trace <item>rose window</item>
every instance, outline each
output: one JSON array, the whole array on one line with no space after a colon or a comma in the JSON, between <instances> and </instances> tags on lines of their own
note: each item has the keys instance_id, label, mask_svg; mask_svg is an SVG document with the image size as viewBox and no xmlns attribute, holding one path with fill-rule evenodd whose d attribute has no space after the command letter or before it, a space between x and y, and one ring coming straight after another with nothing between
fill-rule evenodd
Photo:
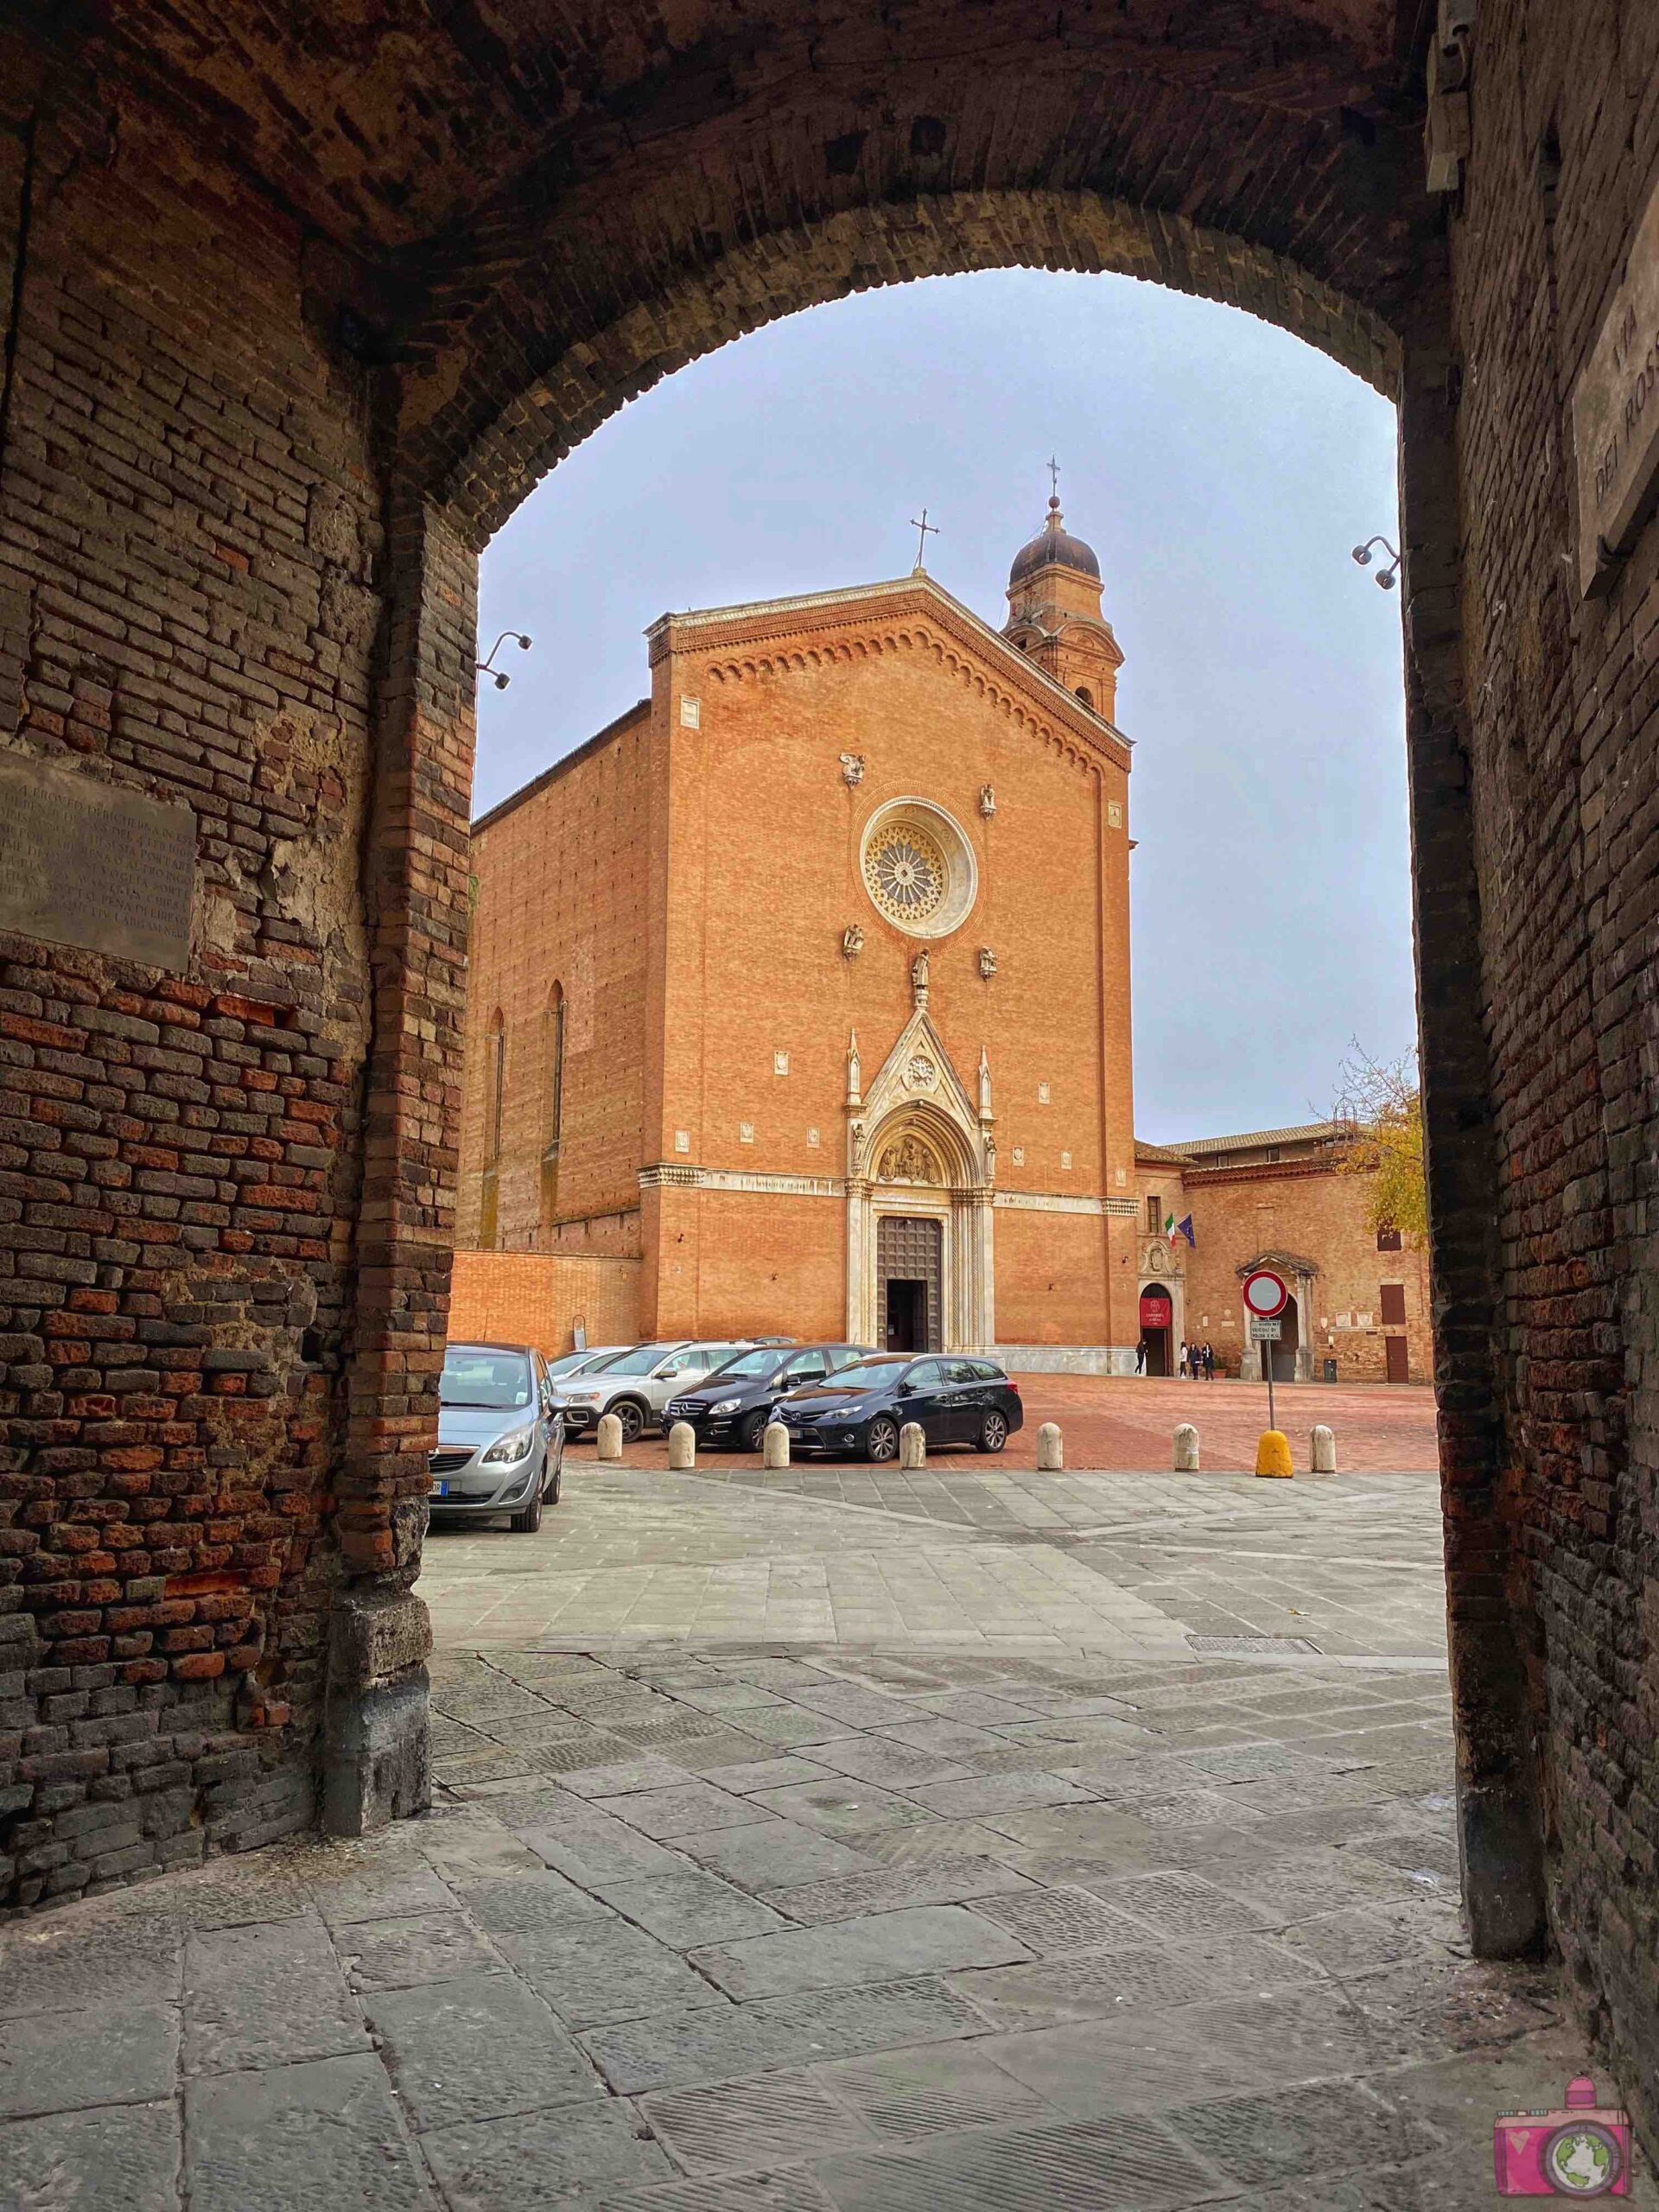
<instances>
[{"instance_id":1,"label":"rose window","mask_svg":"<svg viewBox=\"0 0 1659 2212\"><path fill-rule=\"evenodd\" d=\"M919 798L891 801L868 823L861 842L861 873L868 894L880 914L909 935L926 938L943 938L958 927L974 906L978 874L972 848L958 824L942 809Z\"/></svg>"},{"instance_id":2,"label":"rose window","mask_svg":"<svg viewBox=\"0 0 1659 2212\"><path fill-rule=\"evenodd\" d=\"M897 821L885 826L868 847L863 862L866 881L874 901L891 919L912 927L930 918L937 911L944 895L949 874L944 856L935 841L913 823Z\"/></svg>"}]
</instances>

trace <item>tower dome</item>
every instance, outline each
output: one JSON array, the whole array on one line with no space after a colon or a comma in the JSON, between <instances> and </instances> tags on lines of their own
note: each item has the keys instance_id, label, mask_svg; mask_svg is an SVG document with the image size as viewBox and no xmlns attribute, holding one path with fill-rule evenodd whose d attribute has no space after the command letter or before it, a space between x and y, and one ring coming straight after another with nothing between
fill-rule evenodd
<instances>
[{"instance_id":1,"label":"tower dome","mask_svg":"<svg viewBox=\"0 0 1659 2212\"><path fill-rule=\"evenodd\" d=\"M1098 583L1102 574L1095 552L1087 543L1064 530L1059 500L1057 493L1051 497L1044 531L1021 548L1014 559L1008 576L1011 589L1046 565L1058 565L1076 571Z\"/></svg>"}]
</instances>

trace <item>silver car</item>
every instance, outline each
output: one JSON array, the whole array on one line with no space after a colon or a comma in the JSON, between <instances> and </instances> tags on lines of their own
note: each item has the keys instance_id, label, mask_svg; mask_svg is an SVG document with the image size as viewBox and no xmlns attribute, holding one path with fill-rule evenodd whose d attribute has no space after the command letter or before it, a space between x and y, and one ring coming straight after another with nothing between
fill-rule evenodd
<instances>
[{"instance_id":1,"label":"silver car","mask_svg":"<svg viewBox=\"0 0 1659 2212\"><path fill-rule=\"evenodd\" d=\"M662 1427L668 1399L695 1387L713 1370L745 1346L748 1340L667 1340L639 1345L579 1376L558 1391L568 1433L575 1437L594 1428L605 1413L615 1414L621 1426L624 1442L633 1442L647 1426Z\"/></svg>"},{"instance_id":2,"label":"silver car","mask_svg":"<svg viewBox=\"0 0 1659 2212\"><path fill-rule=\"evenodd\" d=\"M448 1346L441 1377L438 1445L429 1456L429 1512L434 1520L508 1515L514 1531L532 1534L540 1525L544 1502L556 1503L561 1494L564 1426L541 1353L531 1346L463 1342Z\"/></svg>"}]
</instances>

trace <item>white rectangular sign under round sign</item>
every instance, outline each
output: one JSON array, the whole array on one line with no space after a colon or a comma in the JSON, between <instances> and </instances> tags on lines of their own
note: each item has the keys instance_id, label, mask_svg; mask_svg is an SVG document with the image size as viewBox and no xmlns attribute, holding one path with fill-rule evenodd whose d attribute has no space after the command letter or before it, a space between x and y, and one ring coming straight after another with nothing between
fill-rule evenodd
<instances>
[{"instance_id":1,"label":"white rectangular sign under round sign","mask_svg":"<svg viewBox=\"0 0 1659 2212\"><path fill-rule=\"evenodd\" d=\"M1277 1342L1281 1338L1282 1323L1280 1318L1266 1319L1252 1317L1249 1322L1249 1338L1252 1342Z\"/></svg>"}]
</instances>

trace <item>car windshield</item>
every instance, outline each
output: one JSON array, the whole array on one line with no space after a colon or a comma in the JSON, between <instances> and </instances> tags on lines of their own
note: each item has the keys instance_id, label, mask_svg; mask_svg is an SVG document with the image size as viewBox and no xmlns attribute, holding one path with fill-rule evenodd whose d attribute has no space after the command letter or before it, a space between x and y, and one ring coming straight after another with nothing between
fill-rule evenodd
<instances>
[{"instance_id":1,"label":"car windshield","mask_svg":"<svg viewBox=\"0 0 1659 2212\"><path fill-rule=\"evenodd\" d=\"M591 1351L581 1350L569 1352L547 1363L547 1371L550 1376L559 1376L577 1373L601 1357Z\"/></svg>"},{"instance_id":2,"label":"car windshield","mask_svg":"<svg viewBox=\"0 0 1659 2212\"><path fill-rule=\"evenodd\" d=\"M836 1370L829 1381L834 1387L867 1389L889 1386L896 1380L907 1363L904 1357L860 1360Z\"/></svg>"},{"instance_id":3,"label":"car windshield","mask_svg":"<svg viewBox=\"0 0 1659 2212\"><path fill-rule=\"evenodd\" d=\"M641 1376L650 1373L673 1347L664 1343L639 1346L602 1363L592 1371L596 1374L626 1376Z\"/></svg>"},{"instance_id":4,"label":"car windshield","mask_svg":"<svg viewBox=\"0 0 1659 2212\"><path fill-rule=\"evenodd\" d=\"M779 1364L783 1356L776 1348L758 1348L742 1353L728 1360L721 1366L713 1370L708 1378L710 1382L766 1376Z\"/></svg>"},{"instance_id":5,"label":"car windshield","mask_svg":"<svg viewBox=\"0 0 1659 2212\"><path fill-rule=\"evenodd\" d=\"M440 1400L442 1406L499 1410L527 1407L531 1398L531 1363L524 1353L462 1345L448 1349L440 1380Z\"/></svg>"}]
</instances>

